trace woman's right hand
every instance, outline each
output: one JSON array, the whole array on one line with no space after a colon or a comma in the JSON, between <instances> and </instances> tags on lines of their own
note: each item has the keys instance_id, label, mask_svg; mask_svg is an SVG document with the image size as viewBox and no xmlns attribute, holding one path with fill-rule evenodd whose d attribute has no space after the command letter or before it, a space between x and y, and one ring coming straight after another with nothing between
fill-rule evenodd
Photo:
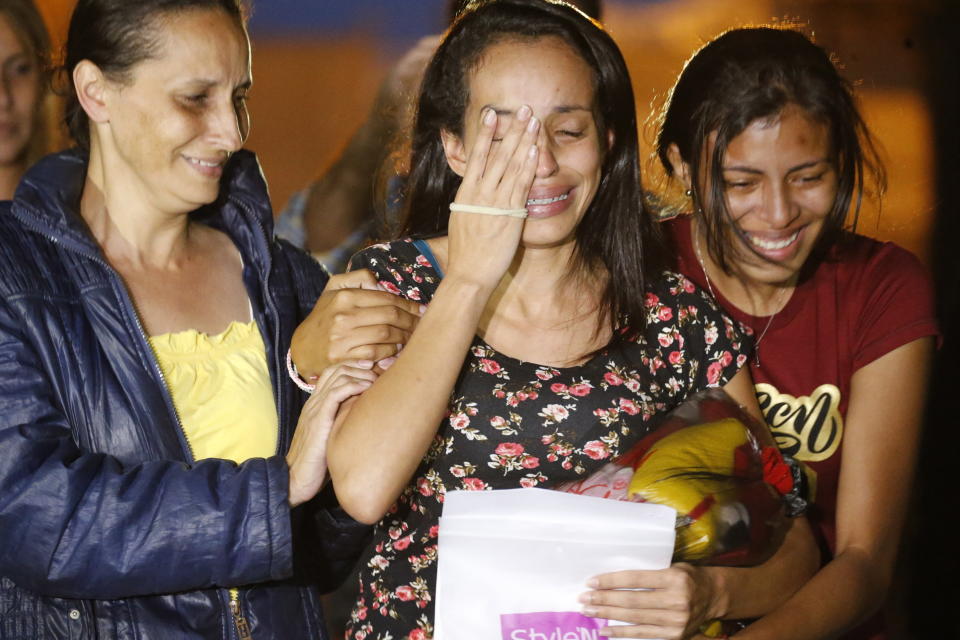
<instances>
[{"instance_id":1,"label":"woman's right hand","mask_svg":"<svg viewBox=\"0 0 960 640\"><path fill-rule=\"evenodd\" d=\"M478 131L467 159L462 182L453 202L460 204L517 210L525 209L530 189L536 173L538 151L536 145L540 124L526 104L517 109L516 115L502 139L494 141L499 115L491 108L484 109ZM497 285L513 260L521 238L525 220L517 217L451 211L448 230L447 276L473 282L491 290Z\"/></svg>"},{"instance_id":2,"label":"woman's right hand","mask_svg":"<svg viewBox=\"0 0 960 640\"><path fill-rule=\"evenodd\" d=\"M289 467L289 503L294 507L313 498L320 489L326 476L327 469L326 454L328 437L333 426L342 403L352 397L360 394L370 387L377 377L371 366L359 366L354 362L332 366L322 371L316 383L316 389L303 407L286 460Z\"/></svg>"}]
</instances>

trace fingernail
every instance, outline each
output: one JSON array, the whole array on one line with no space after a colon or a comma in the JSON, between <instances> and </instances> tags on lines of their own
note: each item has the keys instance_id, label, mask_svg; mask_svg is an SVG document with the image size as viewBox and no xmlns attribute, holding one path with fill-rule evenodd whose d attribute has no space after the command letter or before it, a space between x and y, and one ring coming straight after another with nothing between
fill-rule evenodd
<instances>
[{"instance_id":1,"label":"fingernail","mask_svg":"<svg viewBox=\"0 0 960 640\"><path fill-rule=\"evenodd\" d=\"M419 306L419 311L422 316L426 311L427 309L427 306L422 304L420 305Z\"/></svg>"},{"instance_id":2,"label":"fingernail","mask_svg":"<svg viewBox=\"0 0 960 640\"><path fill-rule=\"evenodd\" d=\"M532 115L532 109L527 105L522 105L517 112L517 116L520 121L524 121Z\"/></svg>"},{"instance_id":3,"label":"fingernail","mask_svg":"<svg viewBox=\"0 0 960 640\"><path fill-rule=\"evenodd\" d=\"M496 119L496 115L495 111L491 108L487 108L484 113L482 119L483 123L489 126L494 124Z\"/></svg>"},{"instance_id":4,"label":"fingernail","mask_svg":"<svg viewBox=\"0 0 960 640\"><path fill-rule=\"evenodd\" d=\"M364 369L372 369L374 362L371 360L358 360L355 365L356 367Z\"/></svg>"},{"instance_id":5,"label":"fingernail","mask_svg":"<svg viewBox=\"0 0 960 640\"><path fill-rule=\"evenodd\" d=\"M599 582L597 578L591 578L586 581L586 586L587 586L591 588L596 588L599 586Z\"/></svg>"},{"instance_id":6,"label":"fingernail","mask_svg":"<svg viewBox=\"0 0 960 640\"><path fill-rule=\"evenodd\" d=\"M378 366L379 366L381 370L386 370L396 362L396 357L390 357L382 359L378 362Z\"/></svg>"},{"instance_id":7,"label":"fingernail","mask_svg":"<svg viewBox=\"0 0 960 640\"><path fill-rule=\"evenodd\" d=\"M590 591L579 595L577 600L582 603L588 604L592 604L593 600L593 595Z\"/></svg>"},{"instance_id":8,"label":"fingernail","mask_svg":"<svg viewBox=\"0 0 960 640\"><path fill-rule=\"evenodd\" d=\"M403 350L405 344L399 343L396 344L397 348L397 353L398 353Z\"/></svg>"},{"instance_id":9,"label":"fingernail","mask_svg":"<svg viewBox=\"0 0 960 640\"><path fill-rule=\"evenodd\" d=\"M538 152L538 148L536 144L532 145L531 146L528 155L532 158L536 156Z\"/></svg>"},{"instance_id":10,"label":"fingernail","mask_svg":"<svg viewBox=\"0 0 960 640\"><path fill-rule=\"evenodd\" d=\"M527 130L530 132L535 132L539 126L539 120L535 117L531 117L527 125Z\"/></svg>"},{"instance_id":11,"label":"fingernail","mask_svg":"<svg viewBox=\"0 0 960 640\"><path fill-rule=\"evenodd\" d=\"M581 614L588 617L596 617L598 612L596 608L592 607L585 607L581 609Z\"/></svg>"}]
</instances>

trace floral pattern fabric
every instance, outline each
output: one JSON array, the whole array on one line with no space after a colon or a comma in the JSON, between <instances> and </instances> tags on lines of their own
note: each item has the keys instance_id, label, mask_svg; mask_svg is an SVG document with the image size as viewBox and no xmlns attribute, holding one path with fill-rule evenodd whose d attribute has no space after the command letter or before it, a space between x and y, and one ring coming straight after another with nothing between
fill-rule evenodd
<instances>
[{"instance_id":1,"label":"floral pattern fabric","mask_svg":"<svg viewBox=\"0 0 960 640\"><path fill-rule=\"evenodd\" d=\"M542 487L548 488L585 476L628 449L658 425L659 418L698 389L726 384L746 361L751 342L736 323L718 310L711 298L682 275L666 271L646 294L647 326L639 335L628 335L576 367L554 367L518 360L496 351L478 337L473 341L444 420L410 483L375 529L373 542L360 562L359 597L348 622L347 637L356 640L424 640L432 637L433 598L436 576L438 521L446 491ZM406 298L428 303L442 276L409 239L369 247L353 258L353 268L369 268L383 287Z\"/></svg>"}]
</instances>

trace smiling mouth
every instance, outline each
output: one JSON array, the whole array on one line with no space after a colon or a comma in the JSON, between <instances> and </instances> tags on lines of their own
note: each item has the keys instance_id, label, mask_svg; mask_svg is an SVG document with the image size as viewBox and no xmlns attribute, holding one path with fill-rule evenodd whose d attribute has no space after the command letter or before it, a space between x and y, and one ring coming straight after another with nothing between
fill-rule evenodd
<instances>
[{"instance_id":1,"label":"smiling mouth","mask_svg":"<svg viewBox=\"0 0 960 640\"><path fill-rule=\"evenodd\" d=\"M526 206L542 206L565 200L569 197L569 192L554 197L546 198L534 198L526 200Z\"/></svg>"},{"instance_id":2,"label":"smiling mouth","mask_svg":"<svg viewBox=\"0 0 960 640\"><path fill-rule=\"evenodd\" d=\"M796 240L800 233L800 229L791 235L781 240L768 240L748 233L747 237L754 246L762 250L773 251L783 249L791 245Z\"/></svg>"},{"instance_id":3,"label":"smiling mouth","mask_svg":"<svg viewBox=\"0 0 960 640\"><path fill-rule=\"evenodd\" d=\"M222 161L211 162L196 158L189 157L185 157L187 161L198 166L203 167L210 168L214 168L222 166Z\"/></svg>"}]
</instances>

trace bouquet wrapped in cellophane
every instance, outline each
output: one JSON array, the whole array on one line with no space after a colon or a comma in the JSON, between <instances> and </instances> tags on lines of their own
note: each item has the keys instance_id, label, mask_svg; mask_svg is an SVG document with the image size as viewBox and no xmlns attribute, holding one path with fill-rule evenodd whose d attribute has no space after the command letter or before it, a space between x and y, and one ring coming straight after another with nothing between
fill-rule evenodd
<instances>
[{"instance_id":1,"label":"bouquet wrapped in cellophane","mask_svg":"<svg viewBox=\"0 0 960 640\"><path fill-rule=\"evenodd\" d=\"M696 394L669 415L661 426L643 439L624 455L585 479L557 487L563 491L607 498L668 505L678 511L674 561L713 565L746 566L762 563L777 549L787 529L788 518L803 511L805 503L799 495L800 471L786 462L775 444L767 426L745 412L721 389L709 389Z\"/></svg>"}]
</instances>

